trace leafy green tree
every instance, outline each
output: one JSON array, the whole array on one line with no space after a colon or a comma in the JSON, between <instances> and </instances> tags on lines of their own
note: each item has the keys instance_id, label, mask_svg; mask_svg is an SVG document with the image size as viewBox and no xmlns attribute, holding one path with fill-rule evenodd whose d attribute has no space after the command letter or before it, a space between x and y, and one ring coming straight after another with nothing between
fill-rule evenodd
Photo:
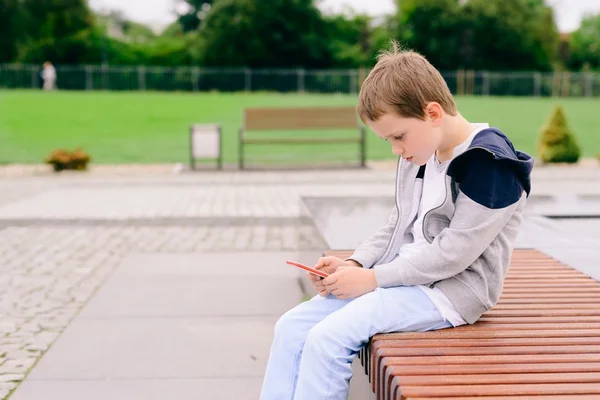
<instances>
[{"instance_id":1,"label":"leafy green tree","mask_svg":"<svg viewBox=\"0 0 600 400\"><path fill-rule=\"evenodd\" d=\"M94 17L85 0L22 0L22 4L27 17L27 40L23 48L21 60L27 62L34 62L38 63L49 60L56 64L73 64L98 61L100 54L100 37L94 26Z\"/></svg>"},{"instance_id":2,"label":"leafy green tree","mask_svg":"<svg viewBox=\"0 0 600 400\"><path fill-rule=\"evenodd\" d=\"M418 2L414 1L400 1L398 20L399 18L397 37L399 37L404 45L425 55L431 63L439 69L455 69L457 66L462 35L461 22L461 8L457 0L423 0Z\"/></svg>"},{"instance_id":3,"label":"leafy green tree","mask_svg":"<svg viewBox=\"0 0 600 400\"><path fill-rule=\"evenodd\" d=\"M334 67L353 67L369 65L371 63L369 57L371 54L373 45L371 39L372 30L370 26L372 22L372 18L368 16L357 14L349 16L340 14L325 17L327 35L331 49Z\"/></svg>"},{"instance_id":4,"label":"leafy green tree","mask_svg":"<svg viewBox=\"0 0 600 400\"><path fill-rule=\"evenodd\" d=\"M100 29L109 36L128 42L141 43L147 42L152 40L157 36L151 28L142 23L140 23L127 19L123 13L119 11L112 11L105 15L100 15L96 14L95 19L95 26Z\"/></svg>"},{"instance_id":5,"label":"leafy green tree","mask_svg":"<svg viewBox=\"0 0 600 400\"><path fill-rule=\"evenodd\" d=\"M507 70L551 70L557 59L559 36L551 7L546 5L543 0L469 0L464 6L463 16L466 20L462 27L464 36L467 40L462 43L463 48L459 51L465 60L462 66L472 69ZM466 46L471 51L465 51Z\"/></svg>"},{"instance_id":6,"label":"leafy green tree","mask_svg":"<svg viewBox=\"0 0 600 400\"><path fill-rule=\"evenodd\" d=\"M443 69L530 70L551 70L557 60L559 37L552 9L541 0L402 0L398 0L398 25L396 36L407 46L424 54L436 67Z\"/></svg>"},{"instance_id":7,"label":"leafy green tree","mask_svg":"<svg viewBox=\"0 0 600 400\"><path fill-rule=\"evenodd\" d=\"M178 3L182 5L185 11L178 14L178 21L184 33L185 32L193 31L198 29L202 21L206 16L211 6L214 2L214 0L178 0Z\"/></svg>"},{"instance_id":8,"label":"leafy green tree","mask_svg":"<svg viewBox=\"0 0 600 400\"><path fill-rule=\"evenodd\" d=\"M0 0L0 62L13 62L17 57L20 43L23 39L24 33L24 11L19 0Z\"/></svg>"},{"instance_id":9,"label":"leafy green tree","mask_svg":"<svg viewBox=\"0 0 600 400\"><path fill-rule=\"evenodd\" d=\"M589 68L596 69L600 69L600 13L593 15L588 15L584 17L579 28L570 35L569 44L571 55L568 65L575 69Z\"/></svg>"},{"instance_id":10,"label":"leafy green tree","mask_svg":"<svg viewBox=\"0 0 600 400\"><path fill-rule=\"evenodd\" d=\"M202 52L203 64L209 66L279 67L329 67L332 63L325 23L313 0L272 0L267 3L260 0L217 0L209 12L199 32L202 38Z\"/></svg>"}]
</instances>

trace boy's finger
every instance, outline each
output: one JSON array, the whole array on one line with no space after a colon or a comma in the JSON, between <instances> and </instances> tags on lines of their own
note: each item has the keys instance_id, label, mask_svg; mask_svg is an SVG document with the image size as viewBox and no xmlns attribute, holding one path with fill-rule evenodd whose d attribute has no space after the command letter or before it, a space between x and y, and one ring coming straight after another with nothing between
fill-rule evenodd
<instances>
[{"instance_id":1,"label":"boy's finger","mask_svg":"<svg viewBox=\"0 0 600 400\"><path fill-rule=\"evenodd\" d=\"M316 275L309 272L307 272L308 277L311 281L316 282L320 280L321 278L322 277L316 276Z\"/></svg>"},{"instance_id":2,"label":"boy's finger","mask_svg":"<svg viewBox=\"0 0 600 400\"><path fill-rule=\"evenodd\" d=\"M331 264L335 259L335 257L329 256L325 257L321 257L317 265L321 268L331 265Z\"/></svg>"},{"instance_id":3,"label":"boy's finger","mask_svg":"<svg viewBox=\"0 0 600 400\"><path fill-rule=\"evenodd\" d=\"M316 269L321 268L323 267L325 262L324 259L326 258L322 257L318 259L318 261L314 268Z\"/></svg>"},{"instance_id":4,"label":"boy's finger","mask_svg":"<svg viewBox=\"0 0 600 400\"><path fill-rule=\"evenodd\" d=\"M323 279L322 283L326 286L328 286L336 283L338 279L338 277L336 273L329 275L328 277Z\"/></svg>"}]
</instances>

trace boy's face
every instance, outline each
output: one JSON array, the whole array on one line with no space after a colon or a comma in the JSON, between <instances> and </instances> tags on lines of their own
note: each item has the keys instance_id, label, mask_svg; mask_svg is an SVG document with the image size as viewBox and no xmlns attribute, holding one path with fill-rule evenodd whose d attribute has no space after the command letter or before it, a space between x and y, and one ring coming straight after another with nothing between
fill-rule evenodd
<instances>
[{"instance_id":1,"label":"boy's face","mask_svg":"<svg viewBox=\"0 0 600 400\"><path fill-rule=\"evenodd\" d=\"M425 165L441 144L441 135L439 127L440 123L436 116L432 116L426 111L426 119L411 118L401 117L393 113L387 113L382 116L376 121L368 121L367 125L375 132L377 136L388 141L391 145L393 154L401 156L408 161L420 165Z\"/></svg>"}]
</instances>

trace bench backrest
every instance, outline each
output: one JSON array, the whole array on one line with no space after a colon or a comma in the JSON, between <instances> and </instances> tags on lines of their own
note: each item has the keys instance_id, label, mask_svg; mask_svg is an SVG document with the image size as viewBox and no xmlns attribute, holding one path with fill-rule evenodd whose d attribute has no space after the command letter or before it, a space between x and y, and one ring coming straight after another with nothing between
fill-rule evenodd
<instances>
[{"instance_id":1,"label":"bench backrest","mask_svg":"<svg viewBox=\"0 0 600 400\"><path fill-rule=\"evenodd\" d=\"M244 110L244 130L293 130L316 129L334 129L357 128L358 126L356 111L355 107L313 107L309 108L248 108Z\"/></svg>"}]
</instances>

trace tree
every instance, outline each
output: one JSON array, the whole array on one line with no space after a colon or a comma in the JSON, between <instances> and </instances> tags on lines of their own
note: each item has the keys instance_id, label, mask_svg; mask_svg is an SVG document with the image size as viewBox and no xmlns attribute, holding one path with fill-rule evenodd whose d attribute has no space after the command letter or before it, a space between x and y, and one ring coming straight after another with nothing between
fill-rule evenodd
<instances>
[{"instance_id":1,"label":"tree","mask_svg":"<svg viewBox=\"0 0 600 400\"><path fill-rule=\"evenodd\" d=\"M551 70L556 61L559 43L559 35L554 19L552 7L545 5L544 0L469 0L464 6L463 16L467 19L462 28L466 30L467 43L463 42L463 46L468 45L474 50L466 55L465 67L472 69L503 70ZM460 53L465 55L464 50Z\"/></svg>"},{"instance_id":2,"label":"tree","mask_svg":"<svg viewBox=\"0 0 600 400\"><path fill-rule=\"evenodd\" d=\"M184 33L185 32L193 31L198 29L202 21L206 16L215 0L177 0L177 2L184 11L179 13L178 17L178 21Z\"/></svg>"},{"instance_id":3,"label":"tree","mask_svg":"<svg viewBox=\"0 0 600 400\"><path fill-rule=\"evenodd\" d=\"M558 104L554 109L548 123L542 128L538 146L538 157L545 163L553 163L562 162L573 163L577 162L580 156L580 150L572 133L567 124L563 108Z\"/></svg>"},{"instance_id":4,"label":"tree","mask_svg":"<svg viewBox=\"0 0 600 400\"><path fill-rule=\"evenodd\" d=\"M151 41L156 38L157 35L153 32L151 28L143 24L129 20L121 11L112 11L105 15L95 15L95 26L102 29L106 35L128 42L139 43L145 43Z\"/></svg>"},{"instance_id":5,"label":"tree","mask_svg":"<svg viewBox=\"0 0 600 400\"><path fill-rule=\"evenodd\" d=\"M24 16L22 7L19 0L0 0L0 62L11 62L15 60L17 56L20 42L22 42L23 38Z\"/></svg>"},{"instance_id":6,"label":"tree","mask_svg":"<svg viewBox=\"0 0 600 400\"><path fill-rule=\"evenodd\" d=\"M262 0L217 0L209 12L201 28L203 63L208 66L278 67L305 67L314 68L331 66L332 61L326 31L326 26L320 12L315 6L312 0L271 0L267 7Z\"/></svg>"},{"instance_id":7,"label":"tree","mask_svg":"<svg viewBox=\"0 0 600 400\"><path fill-rule=\"evenodd\" d=\"M21 61L39 63L50 59L53 63L74 64L99 61L100 53L100 38L94 27L94 17L85 0L21 0L27 16L27 42L24 46Z\"/></svg>"},{"instance_id":8,"label":"tree","mask_svg":"<svg viewBox=\"0 0 600 400\"><path fill-rule=\"evenodd\" d=\"M424 54L436 67L443 69L526 70L550 70L556 62L559 38L551 7L546 5L543 0L421 0L400 0L399 6L397 36L407 46Z\"/></svg>"},{"instance_id":9,"label":"tree","mask_svg":"<svg viewBox=\"0 0 600 400\"><path fill-rule=\"evenodd\" d=\"M439 69L455 69L459 64L459 51L462 33L460 13L461 9L457 0L423 0L421 1L400 1L399 8L397 36L404 45L425 55L431 63Z\"/></svg>"},{"instance_id":10,"label":"tree","mask_svg":"<svg viewBox=\"0 0 600 400\"><path fill-rule=\"evenodd\" d=\"M363 66L371 64L369 57L372 52L371 33L371 29L370 25L372 20L369 16L357 14L348 16L340 14L325 17L326 29L332 54L334 67L352 67Z\"/></svg>"},{"instance_id":11,"label":"tree","mask_svg":"<svg viewBox=\"0 0 600 400\"><path fill-rule=\"evenodd\" d=\"M568 64L573 68L578 69L587 68L600 69L600 13L593 15L588 15L584 17L579 28L570 35L570 48L571 56Z\"/></svg>"}]
</instances>

